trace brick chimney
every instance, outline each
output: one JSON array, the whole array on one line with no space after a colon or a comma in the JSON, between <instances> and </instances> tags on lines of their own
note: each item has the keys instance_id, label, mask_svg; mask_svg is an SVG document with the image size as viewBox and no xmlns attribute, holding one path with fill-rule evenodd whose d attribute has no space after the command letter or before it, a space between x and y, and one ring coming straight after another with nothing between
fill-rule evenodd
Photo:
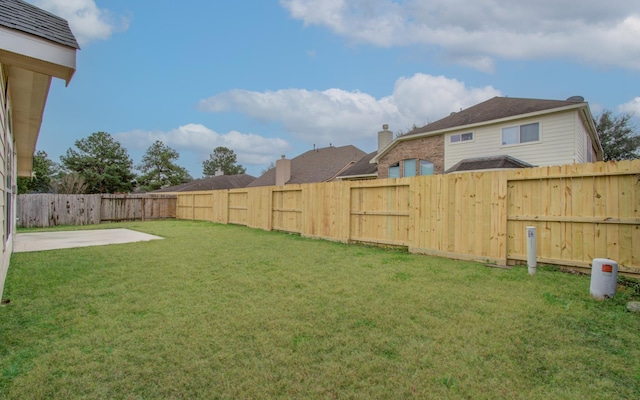
<instances>
[{"instance_id":1,"label":"brick chimney","mask_svg":"<svg viewBox=\"0 0 640 400\"><path fill-rule=\"evenodd\" d=\"M285 158L285 155L282 155L280 160L276 160L276 180L275 184L278 186L284 186L291 178L291 160Z\"/></svg>"},{"instance_id":2,"label":"brick chimney","mask_svg":"<svg viewBox=\"0 0 640 400\"><path fill-rule=\"evenodd\" d=\"M378 132L378 152L379 152L393 141L393 132L387 129L389 128L388 124L385 124L382 126L383 130Z\"/></svg>"},{"instance_id":3,"label":"brick chimney","mask_svg":"<svg viewBox=\"0 0 640 400\"><path fill-rule=\"evenodd\" d=\"M213 176L220 176L224 175L223 169L219 168L215 171L215 175Z\"/></svg>"}]
</instances>

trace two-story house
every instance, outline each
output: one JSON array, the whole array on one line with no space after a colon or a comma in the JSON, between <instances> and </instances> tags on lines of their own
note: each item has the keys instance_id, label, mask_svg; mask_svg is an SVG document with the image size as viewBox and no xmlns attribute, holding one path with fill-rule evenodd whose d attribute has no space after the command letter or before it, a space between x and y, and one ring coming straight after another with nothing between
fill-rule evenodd
<instances>
[{"instance_id":1,"label":"two-story house","mask_svg":"<svg viewBox=\"0 0 640 400\"><path fill-rule=\"evenodd\" d=\"M493 98L416 129L396 138L378 152L369 162L378 164L377 172L378 178L393 178L476 169L510 168L557 165L589 162L602 160L603 152L588 103L581 97L575 96L563 101L501 97Z\"/></svg>"}]
</instances>

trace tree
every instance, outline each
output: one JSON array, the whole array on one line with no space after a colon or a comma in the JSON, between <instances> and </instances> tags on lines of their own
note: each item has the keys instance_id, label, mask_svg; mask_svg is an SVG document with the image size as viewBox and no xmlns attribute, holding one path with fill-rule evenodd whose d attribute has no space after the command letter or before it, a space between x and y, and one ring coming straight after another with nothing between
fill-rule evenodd
<instances>
[{"instance_id":1,"label":"tree","mask_svg":"<svg viewBox=\"0 0 640 400\"><path fill-rule=\"evenodd\" d=\"M50 192L53 177L57 174L60 168L59 164L56 163L48 158L48 154L44 151L40 150L33 156L33 177L29 178L23 177L19 177L17 181L18 189L18 194L31 193L46 193Z\"/></svg>"},{"instance_id":2,"label":"tree","mask_svg":"<svg viewBox=\"0 0 640 400\"><path fill-rule=\"evenodd\" d=\"M162 141L155 141L147 150L142 159L142 163L136 168L143 173L138 180L141 191L151 191L166 187L173 186L188 182L192 179L186 169L174 163L179 157L178 152L170 147L165 145Z\"/></svg>"},{"instance_id":3,"label":"tree","mask_svg":"<svg viewBox=\"0 0 640 400\"><path fill-rule=\"evenodd\" d=\"M595 119L596 123L596 127L604 152L604 161L640 158L640 137L630 124L631 114L625 113L616 116L612 116L612 112L606 109Z\"/></svg>"},{"instance_id":4,"label":"tree","mask_svg":"<svg viewBox=\"0 0 640 400\"><path fill-rule=\"evenodd\" d=\"M207 177L210 176L214 176L217 170L220 168L225 175L233 175L245 173L246 169L241 165L237 164L237 157L233 150L222 146L220 146L215 148L210 155L209 159L203 162L203 175Z\"/></svg>"},{"instance_id":5,"label":"tree","mask_svg":"<svg viewBox=\"0 0 640 400\"><path fill-rule=\"evenodd\" d=\"M129 192L135 187L135 175L132 171L133 163L125 148L108 133L104 132L96 132L85 138L75 141L76 150L69 148L65 156L61 156L62 163L67 172L75 172L80 175L87 186L86 193L106 193Z\"/></svg>"},{"instance_id":6,"label":"tree","mask_svg":"<svg viewBox=\"0 0 640 400\"><path fill-rule=\"evenodd\" d=\"M86 193L87 185L82 177L76 172L70 173L61 173L52 183L52 188L55 193L62 194L81 194Z\"/></svg>"},{"instance_id":7,"label":"tree","mask_svg":"<svg viewBox=\"0 0 640 400\"><path fill-rule=\"evenodd\" d=\"M259 175L263 175L270 170L276 167L276 163L273 161L271 161L268 166L261 170L261 174Z\"/></svg>"}]
</instances>

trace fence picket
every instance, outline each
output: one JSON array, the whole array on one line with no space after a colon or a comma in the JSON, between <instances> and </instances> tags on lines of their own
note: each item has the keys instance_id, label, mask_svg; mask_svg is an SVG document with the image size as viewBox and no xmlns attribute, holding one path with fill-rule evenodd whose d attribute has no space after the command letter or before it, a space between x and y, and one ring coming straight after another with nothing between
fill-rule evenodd
<instances>
[{"instance_id":1,"label":"fence picket","mask_svg":"<svg viewBox=\"0 0 640 400\"><path fill-rule=\"evenodd\" d=\"M107 194L93 194L89 195L81 194L68 195L58 194L22 194L18 196L16 214L18 227L47 227L63 225L83 225L98 224L106 222L176 218L176 205L177 197L173 195L137 195L125 194L121 195Z\"/></svg>"}]
</instances>

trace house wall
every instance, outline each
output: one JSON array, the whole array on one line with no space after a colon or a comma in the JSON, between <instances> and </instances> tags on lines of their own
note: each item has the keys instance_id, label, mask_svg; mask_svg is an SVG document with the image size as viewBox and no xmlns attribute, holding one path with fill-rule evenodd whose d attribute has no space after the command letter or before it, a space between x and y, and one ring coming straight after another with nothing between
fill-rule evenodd
<instances>
[{"instance_id":1,"label":"house wall","mask_svg":"<svg viewBox=\"0 0 640 400\"><path fill-rule=\"evenodd\" d=\"M12 232L7 230L7 221L6 217L7 209L7 192L6 188L7 178L6 174L9 169L15 171L15 160L13 169L7 167L7 138L12 141L9 121L9 105L7 93L7 72L5 67L0 62L0 163L0 223L2 234L2 241L0 244L0 298L2 298L2 294L9 264L9 261L12 250ZM14 175L13 181L16 180Z\"/></svg>"},{"instance_id":2,"label":"house wall","mask_svg":"<svg viewBox=\"0 0 640 400\"><path fill-rule=\"evenodd\" d=\"M559 165L586 162L586 144L584 140L586 133L577 111L573 111L517 120L482 127L472 130L466 129L445 134L444 147L445 151L444 168L448 169L463 159L489 156L508 155L536 166L544 166ZM502 145L502 128L536 122L540 122L540 141L513 145ZM474 132L474 139L468 142L450 143L450 135L458 133L466 133ZM584 149L581 154L577 152L578 147ZM577 143L578 138L582 139L582 144Z\"/></svg>"},{"instance_id":3,"label":"house wall","mask_svg":"<svg viewBox=\"0 0 640 400\"><path fill-rule=\"evenodd\" d=\"M436 135L438 136L420 138L415 140L411 140L399 142L394 148L380 158L378 162L378 179L384 179L388 177L388 172L389 166L407 159L417 159L429 161L434 164L434 174L438 174L444 171L444 161L445 157L444 140L442 135ZM403 176L402 163L400 163L401 169L401 176Z\"/></svg>"},{"instance_id":4,"label":"house wall","mask_svg":"<svg viewBox=\"0 0 640 400\"><path fill-rule=\"evenodd\" d=\"M596 153L593 147L593 142L589 136L587 129L584 124L583 120L578 113L575 114L576 138L576 163L594 162L597 161ZM589 154L587 153L591 153L591 159L589 159Z\"/></svg>"},{"instance_id":5,"label":"house wall","mask_svg":"<svg viewBox=\"0 0 640 400\"><path fill-rule=\"evenodd\" d=\"M575 148L574 150L576 163L582 163L587 162L587 153L588 143L586 130L583 125L577 112L574 117L574 124L576 133Z\"/></svg>"}]
</instances>

